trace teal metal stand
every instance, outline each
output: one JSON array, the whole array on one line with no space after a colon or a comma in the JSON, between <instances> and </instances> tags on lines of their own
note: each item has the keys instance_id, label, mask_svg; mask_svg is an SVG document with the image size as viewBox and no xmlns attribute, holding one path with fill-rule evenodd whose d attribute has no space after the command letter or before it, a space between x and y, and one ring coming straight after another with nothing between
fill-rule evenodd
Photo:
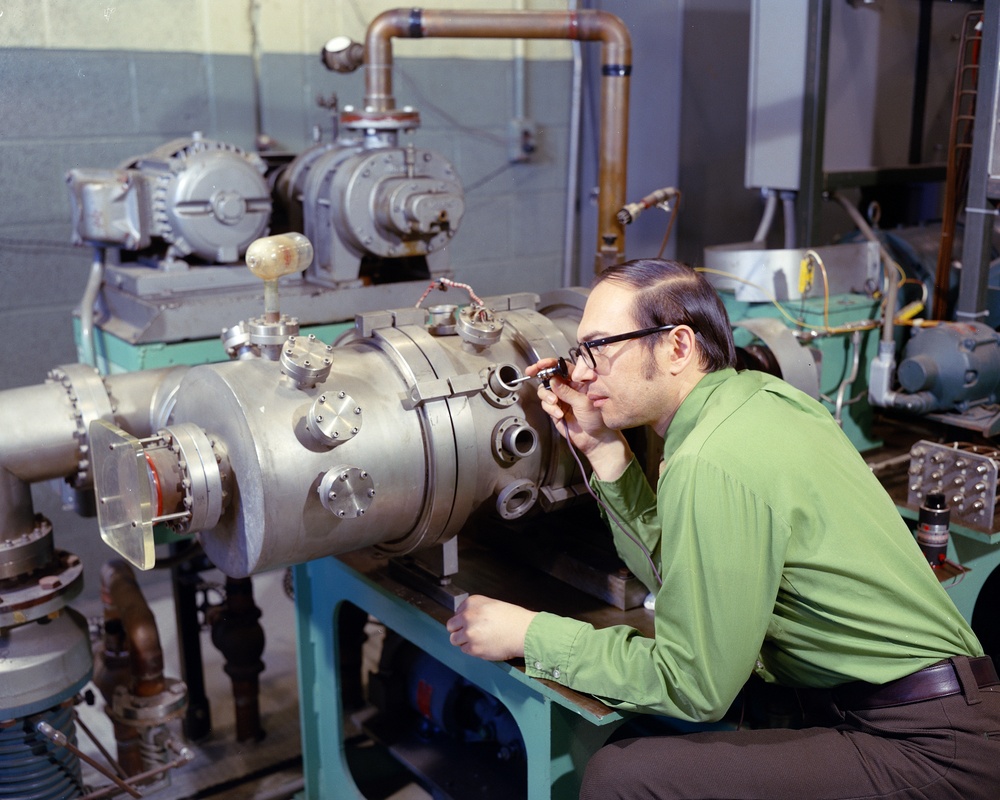
<instances>
[{"instance_id":1,"label":"teal metal stand","mask_svg":"<svg viewBox=\"0 0 1000 800\"><path fill-rule=\"evenodd\" d=\"M358 607L503 704L517 723L523 738L527 761L527 800L568 800L578 796L581 775L588 759L626 717L591 699L550 683L530 678L512 664L487 662L464 654L451 645L443 622L449 611L389 580L383 572L363 574L337 558L326 558L294 567L298 647L298 669L305 791L305 800L363 800L347 763L343 732L345 721L340 692L338 617L345 601Z\"/></svg>"}]
</instances>

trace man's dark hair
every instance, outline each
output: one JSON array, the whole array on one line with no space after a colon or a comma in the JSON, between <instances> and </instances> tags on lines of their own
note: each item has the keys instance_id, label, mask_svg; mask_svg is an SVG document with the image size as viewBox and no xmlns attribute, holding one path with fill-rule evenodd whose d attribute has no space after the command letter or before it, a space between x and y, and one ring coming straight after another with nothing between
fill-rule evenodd
<instances>
[{"instance_id":1,"label":"man's dark hair","mask_svg":"<svg viewBox=\"0 0 1000 800\"><path fill-rule=\"evenodd\" d=\"M608 280L626 285L635 290L632 313L638 329L670 324L686 324L695 331L702 369L711 372L736 365L736 356L731 327L727 313L718 293L702 275L687 265L677 261L660 259L636 259L607 268L597 276L594 285ZM656 337L649 337L643 344L651 350L655 347Z\"/></svg>"}]
</instances>

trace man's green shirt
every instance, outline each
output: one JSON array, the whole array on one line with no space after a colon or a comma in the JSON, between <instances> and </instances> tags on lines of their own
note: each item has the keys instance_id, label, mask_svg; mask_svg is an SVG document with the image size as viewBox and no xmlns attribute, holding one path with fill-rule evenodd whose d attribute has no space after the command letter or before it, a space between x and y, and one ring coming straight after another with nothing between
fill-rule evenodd
<instances>
[{"instance_id":1,"label":"man's green shirt","mask_svg":"<svg viewBox=\"0 0 1000 800\"><path fill-rule=\"evenodd\" d=\"M599 630L579 621L544 613L535 616L526 635L525 656L527 674L551 679L623 709L647 711L689 720L714 720L724 715L752 671L768 680L795 687L829 687L855 680L881 684L953 655L982 655L981 646L930 568L895 505L824 406L780 380L759 372L724 370L706 375L684 400L666 432L663 467L655 494L635 460L616 482L591 481L612 514L648 549L664 583L659 589L646 555L611 522L616 548L630 569L656 592L653 640L624 625Z\"/></svg>"}]
</instances>

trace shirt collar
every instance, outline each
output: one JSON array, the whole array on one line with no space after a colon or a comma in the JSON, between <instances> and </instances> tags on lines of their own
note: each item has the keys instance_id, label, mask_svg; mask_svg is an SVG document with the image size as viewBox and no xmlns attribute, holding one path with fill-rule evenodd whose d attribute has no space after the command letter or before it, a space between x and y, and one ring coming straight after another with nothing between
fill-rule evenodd
<instances>
[{"instance_id":1,"label":"shirt collar","mask_svg":"<svg viewBox=\"0 0 1000 800\"><path fill-rule=\"evenodd\" d=\"M695 427L707 402L716 389L724 382L737 374L734 368L725 368L704 375L684 399L676 412L665 433L664 452L664 459L668 460Z\"/></svg>"}]
</instances>

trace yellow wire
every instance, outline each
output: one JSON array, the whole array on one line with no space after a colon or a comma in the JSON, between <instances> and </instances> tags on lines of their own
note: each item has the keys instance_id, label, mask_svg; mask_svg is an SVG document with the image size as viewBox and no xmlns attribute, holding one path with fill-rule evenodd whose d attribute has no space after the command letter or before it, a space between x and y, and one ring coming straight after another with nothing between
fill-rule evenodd
<instances>
[{"instance_id":1,"label":"yellow wire","mask_svg":"<svg viewBox=\"0 0 1000 800\"><path fill-rule=\"evenodd\" d=\"M725 271L704 267L696 267L695 271L731 278L760 291L778 310L792 324L803 329L816 329L817 326L809 325L791 316L775 297L763 287L742 277ZM832 334L849 333L858 330L871 330L879 327L879 323L873 320L864 325L833 327L826 325L819 327L823 332Z\"/></svg>"}]
</instances>

